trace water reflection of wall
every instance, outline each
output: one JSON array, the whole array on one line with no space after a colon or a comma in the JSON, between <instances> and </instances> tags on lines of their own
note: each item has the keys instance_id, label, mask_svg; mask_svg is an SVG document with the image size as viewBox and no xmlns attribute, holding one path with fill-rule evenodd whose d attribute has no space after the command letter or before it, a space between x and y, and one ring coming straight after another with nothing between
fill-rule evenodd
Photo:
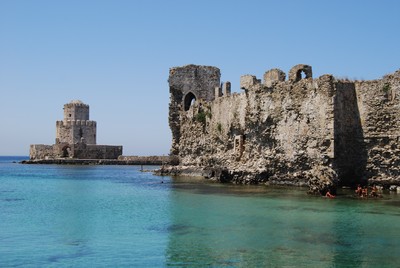
<instances>
[{"instance_id":1,"label":"water reflection of wall","mask_svg":"<svg viewBox=\"0 0 400 268\"><path fill-rule=\"evenodd\" d=\"M251 193L245 191L251 188L245 188L243 194L238 194L225 186L206 185L200 186L196 185L196 189L174 189L171 195L171 224L168 229L169 233L169 239L166 254L168 265L179 266L201 265L206 266L233 266L237 265L253 267L274 266L278 267L303 264L331 264L335 262L335 244L339 239L339 234L335 232L335 214L328 213L321 202L327 201L319 199L308 200L304 195L297 195L295 190L290 194L283 196L284 190L280 190L282 198L279 192Z\"/></svg>"}]
</instances>

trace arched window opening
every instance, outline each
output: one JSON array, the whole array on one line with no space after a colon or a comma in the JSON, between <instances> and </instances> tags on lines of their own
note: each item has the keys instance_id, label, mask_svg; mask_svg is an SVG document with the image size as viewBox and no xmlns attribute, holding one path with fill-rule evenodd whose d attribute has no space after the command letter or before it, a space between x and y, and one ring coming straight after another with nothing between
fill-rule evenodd
<instances>
[{"instance_id":1,"label":"arched window opening","mask_svg":"<svg viewBox=\"0 0 400 268\"><path fill-rule=\"evenodd\" d=\"M312 77L312 67L308 65L301 64L294 66L289 72L289 80L293 82L297 82L303 79L313 78Z\"/></svg>"},{"instance_id":2,"label":"arched window opening","mask_svg":"<svg viewBox=\"0 0 400 268\"><path fill-rule=\"evenodd\" d=\"M302 69L298 70L298 71L296 75L296 81L300 81L302 79L308 78L307 74L306 73L303 69Z\"/></svg>"},{"instance_id":3,"label":"arched window opening","mask_svg":"<svg viewBox=\"0 0 400 268\"><path fill-rule=\"evenodd\" d=\"M187 93L184 99L184 110L187 111L189 110L192 105L194 105L194 104L196 100L196 97L192 92L188 92L190 93Z\"/></svg>"}]
</instances>

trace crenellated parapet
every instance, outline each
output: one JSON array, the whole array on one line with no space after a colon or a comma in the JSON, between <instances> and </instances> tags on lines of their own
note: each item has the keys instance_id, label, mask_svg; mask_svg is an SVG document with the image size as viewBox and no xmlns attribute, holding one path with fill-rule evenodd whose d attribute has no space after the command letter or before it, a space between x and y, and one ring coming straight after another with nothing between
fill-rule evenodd
<instances>
[{"instance_id":1,"label":"crenellated parapet","mask_svg":"<svg viewBox=\"0 0 400 268\"><path fill-rule=\"evenodd\" d=\"M231 82L227 81L228 82L222 83L222 87L218 86L219 87L215 87L215 99L216 99L220 97L229 97L231 94Z\"/></svg>"},{"instance_id":2,"label":"crenellated parapet","mask_svg":"<svg viewBox=\"0 0 400 268\"><path fill-rule=\"evenodd\" d=\"M276 69L272 69L266 72L265 73L263 77L264 81L264 85L271 87L273 83L280 82L284 82L286 78L286 75L282 70L278 69L274 68Z\"/></svg>"},{"instance_id":3,"label":"crenellated parapet","mask_svg":"<svg viewBox=\"0 0 400 268\"><path fill-rule=\"evenodd\" d=\"M257 79L257 77L253 75L242 75L240 78L240 88L243 89L248 89L256 85L261 84L261 80L259 79Z\"/></svg>"},{"instance_id":4,"label":"crenellated parapet","mask_svg":"<svg viewBox=\"0 0 400 268\"><path fill-rule=\"evenodd\" d=\"M96 121L88 120L64 120L60 121L56 121L56 126L59 127L63 127L80 126L92 126L96 127L97 126L97 122Z\"/></svg>"}]
</instances>

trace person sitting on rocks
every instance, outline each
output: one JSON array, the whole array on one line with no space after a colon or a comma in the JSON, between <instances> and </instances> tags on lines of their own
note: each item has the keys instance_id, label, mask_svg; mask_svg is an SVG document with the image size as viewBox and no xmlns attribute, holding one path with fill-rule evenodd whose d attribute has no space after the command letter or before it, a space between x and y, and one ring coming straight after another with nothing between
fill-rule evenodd
<instances>
[{"instance_id":1,"label":"person sitting on rocks","mask_svg":"<svg viewBox=\"0 0 400 268\"><path fill-rule=\"evenodd\" d=\"M376 186L377 185L374 185L371 187L371 191L370 196L373 197L378 197L378 190Z\"/></svg>"},{"instance_id":2,"label":"person sitting on rocks","mask_svg":"<svg viewBox=\"0 0 400 268\"><path fill-rule=\"evenodd\" d=\"M331 194L330 191L331 190L328 190L325 195L326 197L331 198L335 198L335 195Z\"/></svg>"},{"instance_id":3,"label":"person sitting on rocks","mask_svg":"<svg viewBox=\"0 0 400 268\"><path fill-rule=\"evenodd\" d=\"M362 197L366 197L367 199L368 195L368 188L366 187L365 186L362 190L361 198Z\"/></svg>"}]
</instances>

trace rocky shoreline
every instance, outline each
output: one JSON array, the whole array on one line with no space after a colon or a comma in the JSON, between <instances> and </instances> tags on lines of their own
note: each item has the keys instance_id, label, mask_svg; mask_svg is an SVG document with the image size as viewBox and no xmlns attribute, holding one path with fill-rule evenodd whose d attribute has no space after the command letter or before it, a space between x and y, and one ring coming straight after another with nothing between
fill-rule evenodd
<instances>
[{"instance_id":1,"label":"rocky shoreline","mask_svg":"<svg viewBox=\"0 0 400 268\"><path fill-rule=\"evenodd\" d=\"M178 176L201 177L207 180L216 181L222 183L228 183L248 185L270 185L281 186L304 187L309 187L308 194L323 195L328 191L335 192L338 185L336 180L332 185L332 177L336 177L336 174L331 174L333 170L319 170L290 173L283 175L272 174L268 172L260 170L259 171L255 170L230 170L226 168L218 167L181 166L181 165L173 166L169 165L164 165L154 172L155 175L166 176ZM366 184L371 185L375 185L383 189L394 191L400 190L400 184L395 180L387 180L375 178L371 178ZM318 176L314 173L317 172Z\"/></svg>"},{"instance_id":2,"label":"rocky shoreline","mask_svg":"<svg viewBox=\"0 0 400 268\"><path fill-rule=\"evenodd\" d=\"M254 171L246 170L230 170L226 168L216 167L181 166L170 166L166 165L155 171L155 175L168 176L182 176L201 177L223 183L241 184L245 185L249 184L254 185L275 185L282 186L309 187L309 194L325 194L326 191L331 190L335 190L335 187L332 187L331 174L326 178L322 177L316 178L312 172L299 172L291 174L289 173L284 176L279 176L264 170L252 170ZM321 171L319 174L323 174Z\"/></svg>"}]
</instances>

